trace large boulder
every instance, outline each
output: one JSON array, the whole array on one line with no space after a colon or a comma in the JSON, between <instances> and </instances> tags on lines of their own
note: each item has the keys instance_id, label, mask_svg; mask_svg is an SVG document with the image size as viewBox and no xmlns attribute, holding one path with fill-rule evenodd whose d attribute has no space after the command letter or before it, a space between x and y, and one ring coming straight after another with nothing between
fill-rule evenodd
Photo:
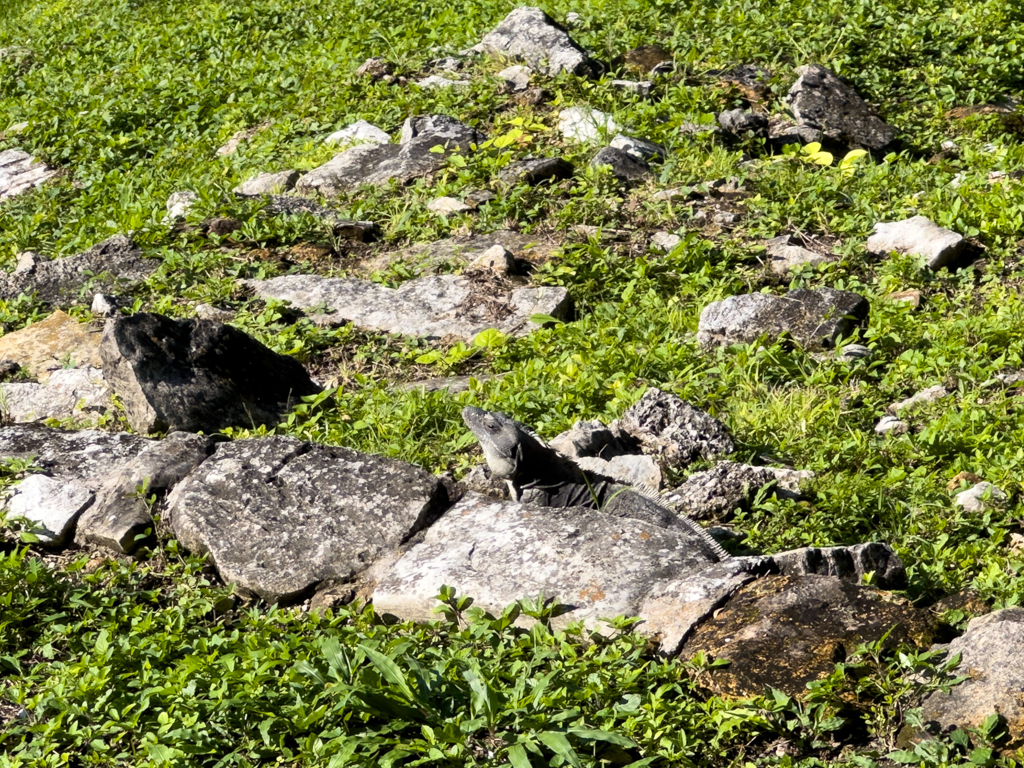
<instances>
[{"instance_id":1,"label":"large boulder","mask_svg":"<svg viewBox=\"0 0 1024 768\"><path fill-rule=\"evenodd\" d=\"M348 449L305 443L285 436L220 443L213 454L172 491L167 501L167 514L176 537L191 551L209 554L223 580L270 602L292 601L306 594L323 580L349 580L431 523L447 503L447 495L439 480L417 466Z\"/></svg>"},{"instance_id":2,"label":"large boulder","mask_svg":"<svg viewBox=\"0 0 1024 768\"><path fill-rule=\"evenodd\" d=\"M697 339L705 349L730 344L749 344L763 336L776 337L786 334L806 349L815 350L833 348L839 338L849 336L855 328L865 323L869 308L868 302L858 294L826 288L816 290L798 289L781 296L759 293L737 295L706 305L700 316Z\"/></svg>"},{"instance_id":3,"label":"large boulder","mask_svg":"<svg viewBox=\"0 0 1024 768\"><path fill-rule=\"evenodd\" d=\"M36 187L55 176L57 171L52 169L26 152L16 149L10 149L0 153L0 201L13 197Z\"/></svg>"},{"instance_id":4,"label":"large boulder","mask_svg":"<svg viewBox=\"0 0 1024 768\"><path fill-rule=\"evenodd\" d=\"M144 259L141 251L125 235L116 235L79 254L52 261L33 259L14 272L0 275L0 299L9 300L23 294L36 294L38 299L49 304L78 300L87 283L94 292L116 292L120 288L142 281L158 267L158 261Z\"/></svg>"},{"instance_id":5,"label":"large boulder","mask_svg":"<svg viewBox=\"0 0 1024 768\"><path fill-rule=\"evenodd\" d=\"M943 732L956 727L979 728L990 715L997 713L1003 717L1009 738L1008 748L1013 749L1024 745L1024 698L1020 695L1024 688L1024 608L1007 608L971 620L965 633L948 644L948 654L961 654L960 666L954 673L969 678L946 693L936 691L926 698L922 706L922 722L936 722Z\"/></svg>"},{"instance_id":6,"label":"large boulder","mask_svg":"<svg viewBox=\"0 0 1024 768\"><path fill-rule=\"evenodd\" d=\"M711 659L730 659L730 665L709 671L704 682L715 694L739 697L760 696L772 687L794 696L804 692L806 684L832 672L836 663L849 657L860 643L877 641L885 637L887 648L902 643L926 643L929 631L926 619L905 599L826 575L788 576L765 577L743 587L726 605L703 622L683 645L681 656L688 658L701 651Z\"/></svg>"},{"instance_id":7,"label":"large boulder","mask_svg":"<svg viewBox=\"0 0 1024 768\"><path fill-rule=\"evenodd\" d=\"M627 409L613 427L639 444L644 453L654 456L666 466L679 469L700 458L709 459L733 452L734 445L724 425L710 415L678 397L655 388L649 388L637 403Z\"/></svg>"},{"instance_id":8,"label":"large boulder","mask_svg":"<svg viewBox=\"0 0 1024 768\"><path fill-rule=\"evenodd\" d=\"M98 351L102 333L100 328L81 323L59 309L44 320L0 337L0 359L15 362L35 380L45 382L53 372L72 366L88 366L99 367L101 363Z\"/></svg>"},{"instance_id":9,"label":"large boulder","mask_svg":"<svg viewBox=\"0 0 1024 768\"><path fill-rule=\"evenodd\" d=\"M394 181L400 184L405 184L415 179L440 170L447 164L449 155L461 151L468 151L485 140L484 134L449 117L446 121L436 120L437 128L423 130L409 140L399 144L365 144L352 147L300 178L294 187L300 192L317 192L329 196L352 191L363 185L382 186ZM444 151L433 151L440 146Z\"/></svg>"},{"instance_id":10,"label":"large boulder","mask_svg":"<svg viewBox=\"0 0 1024 768\"><path fill-rule=\"evenodd\" d=\"M582 76L597 75L601 69L600 65L589 57L571 38L565 30L538 7L519 7L510 12L498 26L484 37L474 50L488 54L507 57L524 63L537 72L551 76L564 72Z\"/></svg>"},{"instance_id":11,"label":"large boulder","mask_svg":"<svg viewBox=\"0 0 1024 768\"><path fill-rule=\"evenodd\" d=\"M634 519L615 517L594 510L574 507L554 508L497 500L469 493L426 532L425 536L398 561L373 592L375 610L409 620L431 620L436 595L444 584L474 598L477 606L495 613L520 598L556 598L566 609L554 622L560 627L572 621L583 621L590 628L601 629L601 619L618 615L637 616L646 593L655 584L711 565L700 542L683 530L663 528Z\"/></svg>"},{"instance_id":12,"label":"large boulder","mask_svg":"<svg viewBox=\"0 0 1024 768\"><path fill-rule=\"evenodd\" d=\"M573 303L563 287L520 287L494 295L486 285L482 288L465 277L454 275L436 275L409 280L395 290L367 280L342 278L327 278L314 275L286 275L268 280L245 281L260 298L284 300L301 309L326 306L328 315L321 320L338 323L349 322L361 329L428 338L452 337L468 341L485 329L494 328L511 335L523 335L540 327L529 318L536 314L548 315L561 319L571 319Z\"/></svg>"},{"instance_id":13,"label":"large boulder","mask_svg":"<svg viewBox=\"0 0 1024 768\"><path fill-rule=\"evenodd\" d=\"M871 150L879 150L893 142L896 131L881 119L850 86L826 68L816 65L806 65L797 69L798 78L791 88L787 98L794 115L799 125L821 131L823 136L851 147L861 147Z\"/></svg>"},{"instance_id":14,"label":"large boulder","mask_svg":"<svg viewBox=\"0 0 1024 768\"><path fill-rule=\"evenodd\" d=\"M300 398L320 391L297 360L274 352L240 330L217 322L199 319L177 320L157 314L140 313L115 319L108 324L100 348L105 378L122 400L129 423L140 433L181 430L213 432L230 426L250 427L276 423Z\"/></svg>"},{"instance_id":15,"label":"large boulder","mask_svg":"<svg viewBox=\"0 0 1024 768\"><path fill-rule=\"evenodd\" d=\"M897 222L877 222L866 244L867 252L877 256L888 256L892 251L905 255L917 255L923 257L928 268L934 271L955 265L967 247L967 243L963 237L957 233L939 226L924 216L917 216Z\"/></svg>"}]
</instances>

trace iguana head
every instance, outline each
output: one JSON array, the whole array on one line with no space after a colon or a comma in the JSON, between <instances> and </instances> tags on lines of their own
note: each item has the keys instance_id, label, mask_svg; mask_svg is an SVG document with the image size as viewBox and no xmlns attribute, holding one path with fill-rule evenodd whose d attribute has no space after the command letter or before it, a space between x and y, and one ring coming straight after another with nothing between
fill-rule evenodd
<instances>
[{"instance_id":1,"label":"iguana head","mask_svg":"<svg viewBox=\"0 0 1024 768\"><path fill-rule=\"evenodd\" d=\"M492 412L472 406L465 406L462 411L462 416L467 426L477 438L483 451L487 464L494 476L503 479L514 479L519 472L525 451L529 449L526 443L536 439L528 428L500 412Z\"/></svg>"}]
</instances>

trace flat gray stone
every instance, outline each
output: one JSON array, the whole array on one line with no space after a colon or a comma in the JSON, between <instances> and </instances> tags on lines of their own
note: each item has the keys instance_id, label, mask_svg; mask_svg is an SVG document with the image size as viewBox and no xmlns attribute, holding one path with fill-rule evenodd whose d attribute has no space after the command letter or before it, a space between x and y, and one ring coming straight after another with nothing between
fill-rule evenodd
<instances>
[{"instance_id":1,"label":"flat gray stone","mask_svg":"<svg viewBox=\"0 0 1024 768\"><path fill-rule=\"evenodd\" d=\"M946 693L937 691L929 695L922 704L922 721L938 723L943 733L954 728L980 728L986 719L994 713L999 713L1005 721L1009 735L1005 748L1014 750L1024 744L1024 699L1020 696L1024 688L1024 608L1005 608L971 620L965 633L948 644L948 655L961 654L960 666L951 674L969 678Z\"/></svg>"},{"instance_id":2,"label":"flat gray stone","mask_svg":"<svg viewBox=\"0 0 1024 768\"><path fill-rule=\"evenodd\" d=\"M184 546L195 553L209 553L223 581L269 602L293 601L311 592L318 583L327 579L350 580L427 525L443 510L448 498L440 482L420 467L344 448L305 443L285 436L220 443L212 455L174 489L167 500L167 514L174 532Z\"/></svg>"},{"instance_id":3,"label":"flat gray stone","mask_svg":"<svg viewBox=\"0 0 1024 768\"><path fill-rule=\"evenodd\" d=\"M434 199L427 206L427 210L445 216L466 212L471 210L470 206L455 198L445 196Z\"/></svg>"},{"instance_id":4,"label":"flat gray stone","mask_svg":"<svg viewBox=\"0 0 1024 768\"><path fill-rule=\"evenodd\" d=\"M891 405L888 410L894 413L898 413L922 404L932 403L945 398L952 393L942 385L933 385L903 400Z\"/></svg>"},{"instance_id":5,"label":"flat gray stone","mask_svg":"<svg viewBox=\"0 0 1024 768\"><path fill-rule=\"evenodd\" d=\"M798 78L789 91L787 99L799 125L819 131L826 137L840 142L851 147L861 147L871 150L879 150L891 143L895 137L895 130L880 118L851 87L826 68L816 65L805 65L797 69Z\"/></svg>"},{"instance_id":6,"label":"flat gray stone","mask_svg":"<svg viewBox=\"0 0 1024 768\"><path fill-rule=\"evenodd\" d=\"M498 26L484 37L474 50L487 54L501 56L523 62L533 70L551 76L564 72L582 76L589 76L599 72L599 67L572 39L565 30L543 11L535 7L519 7L510 12Z\"/></svg>"},{"instance_id":7,"label":"flat gray stone","mask_svg":"<svg viewBox=\"0 0 1024 768\"><path fill-rule=\"evenodd\" d=\"M293 189L301 174L297 170L287 170L275 173L261 173L234 188L234 194L241 197L260 197L287 191Z\"/></svg>"},{"instance_id":8,"label":"flat gray stone","mask_svg":"<svg viewBox=\"0 0 1024 768\"><path fill-rule=\"evenodd\" d=\"M651 247L663 253L670 253L683 242L681 237L672 233L662 231L658 231L653 234L651 238Z\"/></svg>"},{"instance_id":9,"label":"flat gray stone","mask_svg":"<svg viewBox=\"0 0 1024 768\"><path fill-rule=\"evenodd\" d=\"M876 224L866 246L869 253L878 256L887 256L894 251L904 255L918 255L924 258L926 266L933 271L955 264L965 249L967 244L962 236L950 230L940 227L924 216L917 216L897 222L881 222Z\"/></svg>"},{"instance_id":10,"label":"flat gray stone","mask_svg":"<svg viewBox=\"0 0 1024 768\"><path fill-rule=\"evenodd\" d=\"M438 89L468 87L471 82L463 80L456 80L437 75L431 75L417 81L416 85L423 89Z\"/></svg>"},{"instance_id":11,"label":"flat gray stone","mask_svg":"<svg viewBox=\"0 0 1024 768\"><path fill-rule=\"evenodd\" d=\"M817 253L794 243L791 235L782 235L766 242L766 251L770 259L769 265L772 271L779 276L787 276L791 270L806 265L816 266L834 261L834 257Z\"/></svg>"},{"instance_id":12,"label":"flat gray stone","mask_svg":"<svg viewBox=\"0 0 1024 768\"><path fill-rule=\"evenodd\" d=\"M93 493L81 485L60 481L42 474L33 474L21 481L14 489L6 504L8 515L28 519L37 525L29 526L29 531L37 536L41 543L53 546L61 546L70 533L78 516L93 500Z\"/></svg>"},{"instance_id":13,"label":"flat gray stone","mask_svg":"<svg viewBox=\"0 0 1024 768\"><path fill-rule=\"evenodd\" d=\"M374 610L408 620L427 620L437 617L431 612L441 585L448 585L475 599L475 605L496 613L520 598L554 597L571 609L552 622L561 627L571 621L581 621L593 629L603 628L600 619L618 615L637 616L644 596L654 584L709 565L701 548L682 532L631 519L613 517L594 510L574 507L552 508L492 499L470 493L436 522L417 543L394 566L373 593Z\"/></svg>"},{"instance_id":14,"label":"flat gray stone","mask_svg":"<svg viewBox=\"0 0 1024 768\"><path fill-rule=\"evenodd\" d=\"M0 152L0 202L28 191L44 183L55 176L57 171L52 169L26 152L16 149Z\"/></svg>"},{"instance_id":15,"label":"flat gray stone","mask_svg":"<svg viewBox=\"0 0 1024 768\"><path fill-rule=\"evenodd\" d=\"M653 82L649 81L638 81L619 79L612 79L608 84L615 89L635 95L641 98L648 98L651 94L653 90Z\"/></svg>"},{"instance_id":16,"label":"flat gray stone","mask_svg":"<svg viewBox=\"0 0 1024 768\"><path fill-rule=\"evenodd\" d=\"M997 507L1006 502L1008 497L1005 492L990 482L981 482L968 489L954 496L953 504L969 512L980 512Z\"/></svg>"},{"instance_id":17,"label":"flat gray stone","mask_svg":"<svg viewBox=\"0 0 1024 768\"><path fill-rule=\"evenodd\" d=\"M727 133L742 137L749 133L759 136L767 135L768 129L768 119L763 115L740 109L735 109L721 112L717 118L718 122Z\"/></svg>"},{"instance_id":18,"label":"flat gray stone","mask_svg":"<svg viewBox=\"0 0 1024 768\"><path fill-rule=\"evenodd\" d=\"M623 151L637 159L647 162L655 161L662 162L667 159L668 151L663 145L650 141L618 134L611 141L609 146Z\"/></svg>"},{"instance_id":19,"label":"flat gray stone","mask_svg":"<svg viewBox=\"0 0 1024 768\"><path fill-rule=\"evenodd\" d=\"M56 369L45 383L25 382L10 382L0 383L3 400L2 410L5 418L14 423L27 423L42 422L50 419L82 421L94 421L101 416L114 411L111 390L104 380L101 369L89 367L68 369Z\"/></svg>"},{"instance_id":20,"label":"flat gray stone","mask_svg":"<svg viewBox=\"0 0 1024 768\"><path fill-rule=\"evenodd\" d=\"M458 275L437 275L410 280L394 290L366 280L322 277L314 275L287 275L263 281L255 280L244 281L260 298L284 300L301 309L324 306L336 322L350 322L361 329L428 338L452 337L469 340L485 329L495 328L507 334L521 336L539 328L529 318L535 314L545 314L560 319L571 318L572 302L564 288L556 287L516 288L504 296L482 296L474 282Z\"/></svg>"},{"instance_id":21,"label":"flat gray stone","mask_svg":"<svg viewBox=\"0 0 1024 768\"><path fill-rule=\"evenodd\" d=\"M787 334L807 350L832 348L840 337L849 336L856 327L865 323L868 315L868 303L864 298L854 293L827 288L814 290L798 289L781 296L759 293L738 295L706 305L699 319L697 340L705 349L732 344L749 344L764 336L772 338Z\"/></svg>"}]
</instances>

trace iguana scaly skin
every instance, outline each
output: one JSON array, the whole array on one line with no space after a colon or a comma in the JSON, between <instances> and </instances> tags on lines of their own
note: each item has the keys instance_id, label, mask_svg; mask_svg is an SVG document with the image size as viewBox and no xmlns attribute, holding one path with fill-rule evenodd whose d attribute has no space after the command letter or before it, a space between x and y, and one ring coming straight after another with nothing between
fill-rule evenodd
<instances>
[{"instance_id":1,"label":"iguana scaly skin","mask_svg":"<svg viewBox=\"0 0 1024 768\"><path fill-rule=\"evenodd\" d=\"M506 480L516 500L541 506L562 507L576 506L596 509L609 515L636 519L662 527L685 531L694 537L711 562L729 559L730 555L699 524L659 503L655 491L630 487L584 469L548 445L527 426L501 413L468 406L462 410L463 420L479 441L489 468L494 476Z\"/></svg>"}]
</instances>

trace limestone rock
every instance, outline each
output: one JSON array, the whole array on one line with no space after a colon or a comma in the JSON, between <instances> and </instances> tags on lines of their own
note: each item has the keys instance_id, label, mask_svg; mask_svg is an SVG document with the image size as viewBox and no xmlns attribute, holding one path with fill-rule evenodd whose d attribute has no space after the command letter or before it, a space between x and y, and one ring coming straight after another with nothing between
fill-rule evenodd
<instances>
[{"instance_id":1,"label":"limestone rock","mask_svg":"<svg viewBox=\"0 0 1024 768\"><path fill-rule=\"evenodd\" d=\"M500 245L496 244L482 253L469 264L467 270L484 270L504 275L513 274L516 270L516 261L513 254Z\"/></svg>"},{"instance_id":2,"label":"limestone rock","mask_svg":"<svg viewBox=\"0 0 1024 768\"><path fill-rule=\"evenodd\" d=\"M472 209L469 206L455 198L449 197L439 197L430 202L426 208L430 211L445 216L459 213L463 213Z\"/></svg>"},{"instance_id":3,"label":"limestone rock","mask_svg":"<svg viewBox=\"0 0 1024 768\"><path fill-rule=\"evenodd\" d=\"M758 136L768 135L768 119L763 115L740 109L734 109L721 112L717 118L718 122L726 132L738 136L745 136L748 132Z\"/></svg>"},{"instance_id":4,"label":"limestone rock","mask_svg":"<svg viewBox=\"0 0 1024 768\"><path fill-rule=\"evenodd\" d=\"M678 397L655 388L649 388L637 403L626 410L617 424L619 430L638 442L645 453L655 456L664 465L676 468L685 467L699 457L709 459L732 452L735 447L724 425L710 415Z\"/></svg>"},{"instance_id":5,"label":"limestone rock","mask_svg":"<svg viewBox=\"0 0 1024 768\"><path fill-rule=\"evenodd\" d=\"M199 199L198 195L194 191L185 190L175 192L171 194L166 203L166 213L165 221L173 221L185 218Z\"/></svg>"},{"instance_id":6,"label":"limestone rock","mask_svg":"<svg viewBox=\"0 0 1024 768\"><path fill-rule=\"evenodd\" d=\"M682 238L675 234L662 231L658 231L653 234L651 238L651 247L663 253L670 253L682 243Z\"/></svg>"},{"instance_id":7,"label":"limestone rock","mask_svg":"<svg viewBox=\"0 0 1024 768\"><path fill-rule=\"evenodd\" d=\"M510 184L521 182L531 185L535 185L545 181L554 181L571 178L576 170L572 163L561 158L537 158L516 161L504 168L498 176L501 181Z\"/></svg>"},{"instance_id":8,"label":"limestone rock","mask_svg":"<svg viewBox=\"0 0 1024 768\"><path fill-rule=\"evenodd\" d=\"M817 253L794 243L791 235L782 235L766 242L766 251L770 259L769 265L772 271L782 277L787 276L791 270L806 265L815 266L833 261L833 257Z\"/></svg>"},{"instance_id":9,"label":"limestone rock","mask_svg":"<svg viewBox=\"0 0 1024 768\"><path fill-rule=\"evenodd\" d=\"M300 178L295 189L301 192L317 191L328 196L351 191L363 185L382 186L394 181L403 184L441 169L446 165L448 154L458 151L469 151L472 145L481 144L485 139L478 131L448 117L436 130L423 129L410 131L413 135L407 142L404 128L402 144L361 145L350 148ZM444 152L432 152L433 147L444 147Z\"/></svg>"},{"instance_id":10,"label":"limestone rock","mask_svg":"<svg viewBox=\"0 0 1024 768\"><path fill-rule=\"evenodd\" d=\"M98 351L102 331L80 322L59 310L44 320L19 330L0 337L0 358L16 362L33 377L44 383L56 369L72 366L102 366Z\"/></svg>"},{"instance_id":11,"label":"limestone rock","mask_svg":"<svg viewBox=\"0 0 1024 768\"><path fill-rule=\"evenodd\" d=\"M918 255L924 257L926 266L933 271L954 265L968 245L962 236L952 231L938 226L924 216L916 216L899 222L881 222L876 224L866 246L869 253L879 256L887 256L893 251L906 255Z\"/></svg>"},{"instance_id":12,"label":"limestone rock","mask_svg":"<svg viewBox=\"0 0 1024 768\"><path fill-rule=\"evenodd\" d=\"M528 319L535 314L546 314L563 320L572 317L572 303L565 289L555 287L517 288L504 296L482 296L475 284L463 276L441 275L419 278L405 282L395 290L367 280L321 277L313 275L286 275L265 281L253 280L245 281L259 297L289 301L300 310L324 305L337 322L346 321L366 330L430 338L454 337L468 341L484 329L495 328L509 335L524 335L539 327Z\"/></svg>"},{"instance_id":13,"label":"limestone rock","mask_svg":"<svg viewBox=\"0 0 1024 768\"><path fill-rule=\"evenodd\" d=\"M572 428L561 433L549 441L549 445L570 458L599 457L607 459L631 452L621 442L611 428L596 420L575 422Z\"/></svg>"},{"instance_id":14,"label":"limestone rock","mask_svg":"<svg viewBox=\"0 0 1024 768\"><path fill-rule=\"evenodd\" d=\"M735 697L760 696L771 686L796 697L805 691L805 684L832 672L835 663L848 657L860 642L876 641L892 629L885 642L888 648L902 642L921 644L928 636L928 626L921 614L906 600L829 576L809 575L801 576L767 576L743 587L727 604L697 628L683 647L681 656L688 659L701 650L712 659L727 658L731 665L711 671L704 682L717 695Z\"/></svg>"},{"instance_id":15,"label":"limestone rock","mask_svg":"<svg viewBox=\"0 0 1024 768\"><path fill-rule=\"evenodd\" d=\"M54 371L45 384L30 382L0 382L0 390L3 400L1 408L4 418L13 423L25 423L42 422L49 419L84 421L91 421L114 411L111 391L104 380L101 369L89 367L62 369Z\"/></svg>"},{"instance_id":16,"label":"limestone rock","mask_svg":"<svg viewBox=\"0 0 1024 768\"><path fill-rule=\"evenodd\" d=\"M271 351L250 336L230 326L201 319L177 320L156 314L140 313L115 319L107 326L100 348L105 378L122 400L130 425L141 433L179 430L212 432L230 426L273 424L300 398L320 391L297 360Z\"/></svg>"},{"instance_id":17,"label":"limestone rock","mask_svg":"<svg viewBox=\"0 0 1024 768\"><path fill-rule=\"evenodd\" d=\"M908 423L893 416L884 416L876 425L874 429L876 434L883 435L891 433L898 436L904 434L909 431L910 427Z\"/></svg>"},{"instance_id":18,"label":"limestone rock","mask_svg":"<svg viewBox=\"0 0 1024 768\"><path fill-rule=\"evenodd\" d=\"M461 80L455 80L438 75L431 75L416 82L417 86L424 89L466 87L470 85L469 81Z\"/></svg>"},{"instance_id":19,"label":"limestone rock","mask_svg":"<svg viewBox=\"0 0 1024 768\"><path fill-rule=\"evenodd\" d=\"M914 394L910 397L896 403L890 406L889 410L894 413L898 413L924 403L932 403L947 397L951 394L943 385L934 385Z\"/></svg>"},{"instance_id":20,"label":"limestone rock","mask_svg":"<svg viewBox=\"0 0 1024 768\"><path fill-rule=\"evenodd\" d=\"M371 243L380 235L380 229L374 222L357 220L344 219L339 216L337 211L319 204L312 200L300 197L274 194L268 197L265 212L270 215L298 215L307 213L331 225L332 233L339 238Z\"/></svg>"},{"instance_id":21,"label":"limestone rock","mask_svg":"<svg viewBox=\"0 0 1024 768\"><path fill-rule=\"evenodd\" d=\"M948 644L949 655L961 654L961 663L952 674L968 676L968 680L952 688L950 693L934 692L924 700L921 713L923 722L936 722L944 733L953 728L979 728L987 717L997 712L1004 718L1009 737L1006 749L1016 749L1024 744L1024 701L1019 693L1024 689L1024 608L1006 608L971 620L964 634Z\"/></svg>"},{"instance_id":22,"label":"limestone rock","mask_svg":"<svg viewBox=\"0 0 1024 768\"><path fill-rule=\"evenodd\" d=\"M354 123L331 134L324 139L324 143L349 147L361 144L372 144L377 145L390 143L390 136L378 127L364 120L359 120Z\"/></svg>"},{"instance_id":23,"label":"limestone rock","mask_svg":"<svg viewBox=\"0 0 1024 768\"><path fill-rule=\"evenodd\" d=\"M721 462L712 469L689 476L685 482L665 496L675 509L693 519L700 520L724 520L738 510L746 508L764 487L775 483L775 475L770 469L731 462Z\"/></svg>"},{"instance_id":24,"label":"limestone rock","mask_svg":"<svg viewBox=\"0 0 1024 768\"><path fill-rule=\"evenodd\" d=\"M361 77L366 77L372 80L383 80L388 79L393 72L392 66L382 57L372 57L365 60L355 72L356 76Z\"/></svg>"},{"instance_id":25,"label":"limestone rock","mask_svg":"<svg viewBox=\"0 0 1024 768\"><path fill-rule=\"evenodd\" d=\"M57 171L50 168L26 152L15 148L0 152L0 201L19 195L42 184L56 175Z\"/></svg>"},{"instance_id":26,"label":"limestone rock","mask_svg":"<svg viewBox=\"0 0 1024 768\"><path fill-rule=\"evenodd\" d=\"M798 289L781 296L759 293L738 295L707 305L701 313L697 337L700 344L706 348L730 344L749 344L764 335L774 338L786 333L806 349L832 348L839 338L847 336L867 319L868 303L864 298L854 293L827 288L821 288L816 290Z\"/></svg>"},{"instance_id":27,"label":"limestone rock","mask_svg":"<svg viewBox=\"0 0 1024 768\"><path fill-rule=\"evenodd\" d=\"M999 505L1007 500L1007 494L995 485L983 481L956 495L953 500L953 504L969 512L981 512Z\"/></svg>"},{"instance_id":28,"label":"limestone rock","mask_svg":"<svg viewBox=\"0 0 1024 768\"><path fill-rule=\"evenodd\" d=\"M614 177L622 182L628 182L637 181L650 176L650 168L644 159L638 159L622 150L611 147L605 147L598 152L588 164L592 167L609 166Z\"/></svg>"},{"instance_id":29,"label":"limestone rock","mask_svg":"<svg viewBox=\"0 0 1024 768\"><path fill-rule=\"evenodd\" d=\"M576 459L576 463L585 470L590 471L619 483L627 485L657 489L661 487L663 477L661 469L654 457L640 454L623 454L606 459L598 457L581 457Z\"/></svg>"},{"instance_id":30,"label":"limestone rock","mask_svg":"<svg viewBox=\"0 0 1024 768\"><path fill-rule=\"evenodd\" d=\"M9 300L23 294L35 293L40 301L51 305L76 300L84 287L89 284L93 293L97 290L116 292L115 288L140 282L156 269L158 261L144 259L141 251L124 235L115 235L84 252L70 257L49 261L36 261L26 269L10 274L0 273L0 299Z\"/></svg>"},{"instance_id":31,"label":"limestone rock","mask_svg":"<svg viewBox=\"0 0 1024 768\"><path fill-rule=\"evenodd\" d=\"M294 601L326 579L349 580L430 523L448 502L441 482L419 467L343 448L305 443L285 436L220 443L212 455L174 489L166 502L172 528L184 546L195 552L209 553L224 581L269 602Z\"/></svg>"},{"instance_id":32,"label":"limestone rock","mask_svg":"<svg viewBox=\"0 0 1024 768\"><path fill-rule=\"evenodd\" d=\"M600 141L607 135L614 136L620 130L611 115L588 107L570 107L559 112L558 130L565 139L579 143L592 143Z\"/></svg>"},{"instance_id":33,"label":"limestone rock","mask_svg":"<svg viewBox=\"0 0 1024 768\"><path fill-rule=\"evenodd\" d=\"M532 71L527 67L519 65L515 65L498 72L497 77L501 79L505 85L505 91L514 93L524 91L529 87Z\"/></svg>"},{"instance_id":34,"label":"limestone rock","mask_svg":"<svg viewBox=\"0 0 1024 768\"><path fill-rule=\"evenodd\" d=\"M871 585L880 589L904 589L907 585L907 575L902 562L890 545L878 541L848 546L839 546L822 548L806 547L773 555L772 560L782 574L792 576L813 574L836 577L862 585L866 576L871 575Z\"/></svg>"},{"instance_id":35,"label":"limestone rock","mask_svg":"<svg viewBox=\"0 0 1024 768\"><path fill-rule=\"evenodd\" d=\"M654 142L618 134L610 141L610 147L622 150L636 159L648 162L654 161L661 162L666 161L669 151L662 145Z\"/></svg>"},{"instance_id":36,"label":"limestone rock","mask_svg":"<svg viewBox=\"0 0 1024 768\"><path fill-rule=\"evenodd\" d=\"M80 485L62 482L41 474L33 474L21 481L14 489L6 504L8 514L29 520L37 524L29 527L29 531L37 535L41 543L57 546L62 545L71 531L78 516L93 500L93 493Z\"/></svg>"},{"instance_id":37,"label":"limestone rock","mask_svg":"<svg viewBox=\"0 0 1024 768\"><path fill-rule=\"evenodd\" d=\"M565 30L538 7L519 7L510 12L498 26L484 37L474 50L487 54L507 57L524 63L533 70L551 76L564 72L582 76L596 75L600 68L571 38Z\"/></svg>"},{"instance_id":38,"label":"limestone rock","mask_svg":"<svg viewBox=\"0 0 1024 768\"><path fill-rule=\"evenodd\" d=\"M434 597L442 585L453 586L459 593L474 597L476 606L496 613L517 599L534 597L556 598L571 610L553 620L558 627L572 621L583 621L590 628L601 629L600 619L620 614L636 615L645 594L656 583L709 565L701 548L683 532L576 507L552 508L505 502L470 493L439 519L395 565L372 594L375 610L405 619L424 620L433 618Z\"/></svg>"},{"instance_id":39,"label":"limestone rock","mask_svg":"<svg viewBox=\"0 0 1024 768\"><path fill-rule=\"evenodd\" d=\"M826 138L832 139L851 147L861 147L871 150L879 150L891 143L895 137L895 130L883 121L861 98L853 89L829 70L816 65L805 65L797 69L798 78L789 91L787 99L799 125L821 131Z\"/></svg>"},{"instance_id":40,"label":"limestone rock","mask_svg":"<svg viewBox=\"0 0 1024 768\"><path fill-rule=\"evenodd\" d=\"M429 274L446 271L470 264L492 248L498 246L520 258L541 261L549 259L554 253L558 244L549 238L505 230L499 230L492 233L450 237L433 243L416 245L366 260L360 266L362 274L368 274L385 269L398 262L419 274Z\"/></svg>"},{"instance_id":41,"label":"limestone rock","mask_svg":"<svg viewBox=\"0 0 1024 768\"><path fill-rule=\"evenodd\" d=\"M649 81L639 81L619 79L612 79L608 84L612 87L625 92L630 93L641 98L649 98L653 90L653 82Z\"/></svg>"},{"instance_id":42,"label":"limestone rock","mask_svg":"<svg viewBox=\"0 0 1024 768\"><path fill-rule=\"evenodd\" d=\"M241 197L259 197L287 191L293 188L301 174L295 170L287 170L275 173L261 173L254 177L247 180L233 190L234 194Z\"/></svg>"}]
</instances>

